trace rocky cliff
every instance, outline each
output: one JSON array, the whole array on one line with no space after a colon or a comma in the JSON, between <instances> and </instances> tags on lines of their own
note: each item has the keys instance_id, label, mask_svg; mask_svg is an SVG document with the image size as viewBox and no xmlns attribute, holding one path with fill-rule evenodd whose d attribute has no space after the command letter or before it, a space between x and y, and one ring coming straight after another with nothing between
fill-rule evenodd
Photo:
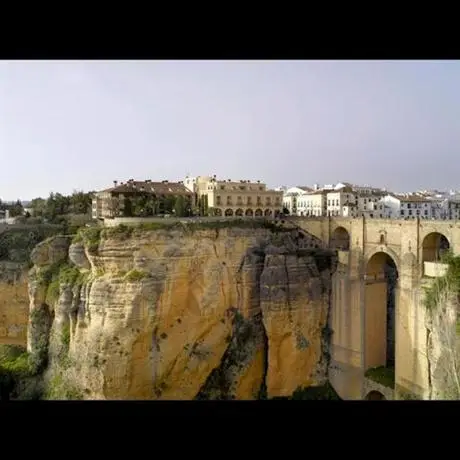
<instances>
[{"instance_id":1,"label":"rocky cliff","mask_svg":"<svg viewBox=\"0 0 460 460\"><path fill-rule=\"evenodd\" d=\"M46 369L46 378L52 397L76 397L89 399L251 399L291 395L296 389L325 383L327 376L328 320L331 274L335 269L335 254L320 248L320 242L311 236L255 222L215 222L169 226L144 226L137 228L87 229L74 238L54 237L39 244L30 256L34 265L29 274L30 317L28 346L30 352Z\"/></svg>"},{"instance_id":2,"label":"rocky cliff","mask_svg":"<svg viewBox=\"0 0 460 460\"><path fill-rule=\"evenodd\" d=\"M0 344L17 345L25 347L27 340L27 327L29 315L29 306L28 283L29 257L32 250L40 241L60 230L60 226L44 225L12 225L10 226L1 226L0 231Z\"/></svg>"}]
</instances>

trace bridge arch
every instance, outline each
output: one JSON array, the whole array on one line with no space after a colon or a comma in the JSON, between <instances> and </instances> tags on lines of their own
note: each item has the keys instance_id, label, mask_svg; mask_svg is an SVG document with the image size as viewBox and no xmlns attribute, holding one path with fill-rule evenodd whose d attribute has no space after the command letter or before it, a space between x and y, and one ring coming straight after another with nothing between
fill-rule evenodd
<instances>
[{"instance_id":1,"label":"bridge arch","mask_svg":"<svg viewBox=\"0 0 460 460\"><path fill-rule=\"evenodd\" d=\"M378 391L375 390L371 391L366 395L365 400L386 400L385 396L381 393Z\"/></svg>"},{"instance_id":2,"label":"bridge arch","mask_svg":"<svg viewBox=\"0 0 460 460\"><path fill-rule=\"evenodd\" d=\"M399 275L397 262L388 251L377 251L368 258L365 268L364 303L364 322L365 326L364 335L364 348L365 370L382 366L394 368L395 364L395 317L398 292L398 281Z\"/></svg>"},{"instance_id":3,"label":"bridge arch","mask_svg":"<svg viewBox=\"0 0 460 460\"><path fill-rule=\"evenodd\" d=\"M244 212L243 209L239 208L235 211L235 215L240 217L243 216Z\"/></svg>"},{"instance_id":4,"label":"bridge arch","mask_svg":"<svg viewBox=\"0 0 460 460\"><path fill-rule=\"evenodd\" d=\"M451 246L448 238L443 234L439 232L436 231L428 233L423 239L422 242L422 262L438 262L442 257L444 253L450 250Z\"/></svg>"},{"instance_id":5,"label":"bridge arch","mask_svg":"<svg viewBox=\"0 0 460 460\"><path fill-rule=\"evenodd\" d=\"M330 247L333 249L348 251L350 248L350 235L348 231L342 226L338 226L333 232L331 236L331 242Z\"/></svg>"},{"instance_id":6,"label":"bridge arch","mask_svg":"<svg viewBox=\"0 0 460 460\"><path fill-rule=\"evenodd\" d=\"M250 208L248 208L245 213L246 216L248 216L252 217L253 215L253 210Z\"/></svg>"}]
</instances>

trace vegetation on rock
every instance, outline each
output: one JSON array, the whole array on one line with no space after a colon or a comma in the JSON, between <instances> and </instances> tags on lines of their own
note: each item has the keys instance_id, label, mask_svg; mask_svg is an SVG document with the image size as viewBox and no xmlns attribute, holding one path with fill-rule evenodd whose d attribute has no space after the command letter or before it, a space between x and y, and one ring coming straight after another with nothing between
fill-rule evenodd
<instances>
[{"instance_id":1,"label":"vegetation on rock","mask_svg":"<svg viewBox=\"0 0 460 460\"><path fill-rule=\"evenodd\" d=\"M31 225L29 226L12 226L7 230L0 234L0 260L15 261L13 262L28 263L30 260L30 254L37 244L49 237L58 234L62 232L62 227L58 226L42 225Z\"/></svg>"},{"instance_id":2,"label":"vegetation on rock","mask_svg":"<svg viewBox=\"0 0 460 460\"><path fill-rule=\"evenodd\" d=\"M447 264L447 270L444 276L435 278L428 287L425 287L425 306L427 310L429 321L427 339L427 346L429 346L430 338L435 337L437 347L441 353L436 362L436 368L437 374L442 374L442 388L443 398L456 400L460 398L460 324L459 320L460 302L460 256L454 256L450 251L442 257L441 263ZM429 356L429 373L433 372Z\"/></svg>"},{"instance_id":3,"label":"vegetation on rock","mask_svg":"<svg viewBox=\"0 0 460 460\"><path fill-rule=\"evenodd\" d=\"M139 281L146 278L150 276L150 274L144 271L135 269L131 269L124 277L124 280L128 282L134 282Z\"/></svg>"},{"instance_id":4,"label":"vegetation on rock","mask_svg":"<svg viewBox=\"0 0 460 460\"><path fill-rule=\"evenodd\" d=\"M0 400L21 399L31 400L40 398L41 387L39 378L30 356L23 347L8 345L0 345Z\"/></svg>"},{"instance_id":5,"label":"vegetation on rock","mask_svg":"<svg viewBox=\"0 0 460 460\"><path fill-rule=\"evenodd\" d=\"M394 368L387 367L383 366L378 366L380 367L376 367L366 370L365 377L388 388L395 389L395 372Z\"/></svg>"},{"instance_id":6,"label":"vegetation on rock","mask_svg":"<svg viewBox=\"0 0 460 460\"><path fill-rule=\"evenodd\" d=\"M312 386L301 388L296 389L292 395L288 397L276 397L272 400L341 400L341 399L330 384L328 381L324 385L320 386Z\"/></svg>"}]
</instances>

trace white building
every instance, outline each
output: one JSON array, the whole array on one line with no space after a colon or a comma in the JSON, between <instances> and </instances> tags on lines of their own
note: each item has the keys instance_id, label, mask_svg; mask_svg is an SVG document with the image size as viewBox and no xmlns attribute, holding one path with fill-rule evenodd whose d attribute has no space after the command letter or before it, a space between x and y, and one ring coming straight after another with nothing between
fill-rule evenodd
<instances>
[{"instance_id":1,"label":"white building","mask_svg":"<svg viewBox=\"0 0 460 460\"><path fill-rule=\"evenodd\" d=\"M460 220L460 197L456 196L457 197L449 198L443 201L439 213L441 219Z\"/></svg>"},{"instance_id":2,"label":"white building","mask_svg":"<svg viewBox=\"0 0 460 460\"><path fill-rule=\"evenodd\" d=\"M338 188L336 186L334 191L328 192L326 197L327 201L326 207L326 212L327 216L354 217L351 208L357 204L357 196L349 186L345 186Z\"/></svg>"},{"instance_id":3,"label":"white building","mask_svg":"<svg viewBox=\"0 0 460 460\"><path fill-rule=\"evenodd\" d=\"M436 201L430 198L412 194L400 195L389 194L382 198L382 203L385 204L387 211L387 217L391 218L408 219L415 219L418 217L422 219L430 219L439 218L438 211L439 207Z\"/></svg>"},{"instance_id":4,"label":"white building","mask_svg":"<svg viewBox=\"0 0 460 460\"><path fill-rule=\"evenodd\" d=\"M312 190L311 188L304 186L299 186L297 187L291 187L284 191L283 198L283 208L285 208L289 211L289 215L301 215L298 210L298 202L300 198L307 193L311 192Z\"/></svg>"},{"instance_id":5,"label":"white building","mask_svg":"<svg viewBox=\"0 0 460 460\"><path fill-rule=\"evenodd\" d=\"M327 194L333 190L327 189L322 189L320 190L315 190L311 192L307 192L298 197L297 202L297 215L302 216L312 216L321 217L327 215Z\"/></svg>"}]
</instances>

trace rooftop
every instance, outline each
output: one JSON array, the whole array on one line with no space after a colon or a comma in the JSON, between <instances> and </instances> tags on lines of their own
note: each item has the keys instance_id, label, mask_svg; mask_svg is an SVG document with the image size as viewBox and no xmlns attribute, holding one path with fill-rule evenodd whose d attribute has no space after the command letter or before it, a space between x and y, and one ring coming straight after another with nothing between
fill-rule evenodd
<instances>
[{"instance_id":1,"label":"rooftop","mask_svg":"<svg viewBox=\"0 0 460 460\"><path fill-rule=\"evenodd\" d=\"M150 180L138 181L131 179L123 184L123 182L119 184L114 180L114 186L108 189L103 190L104 192L115 193L130 193L141 192L164 195L171 194L190 195L194 194L190 190L186 188L184 184L180 182L170 182L166 180L161 182L154 182Z\"/></svg>"}]
</instances>

